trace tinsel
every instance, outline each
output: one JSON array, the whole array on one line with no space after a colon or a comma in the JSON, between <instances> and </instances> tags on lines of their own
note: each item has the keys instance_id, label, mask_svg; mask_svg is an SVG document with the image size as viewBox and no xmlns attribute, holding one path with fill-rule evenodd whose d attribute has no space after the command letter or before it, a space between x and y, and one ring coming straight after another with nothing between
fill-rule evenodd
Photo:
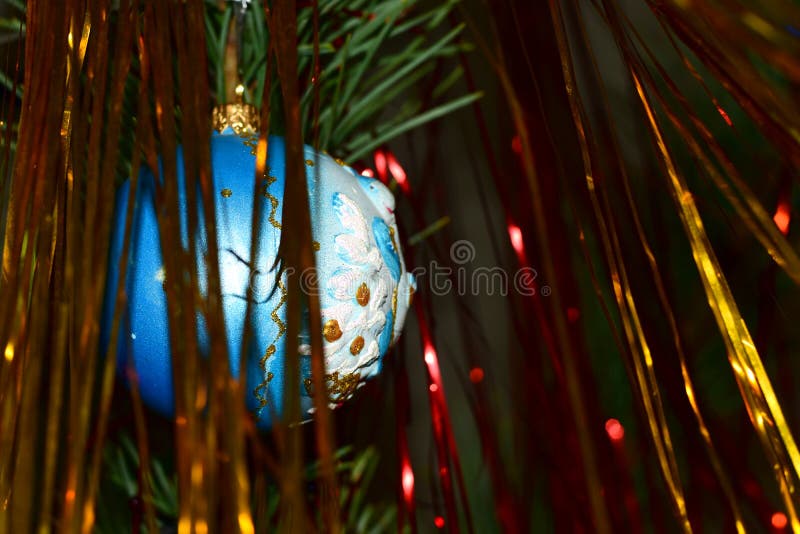
<instances>
[{"instance_id":1,"label":"tinsel","mask_svg":"<svg viewBox=\"0 0 800 534\"><path fill-rule=\"evenodd\" d=\"M13 33L1 52L0 193L4 211L0 333L0 532L156 530L173 522L177 532L374 531L695 531L717 524L722 531L800 530L800 454L793 436L797 428L796 302L800 263L794 231L800 140L796 98L800 79L797 5L746 0L648 0L637 7L615 0L486 3L465 0L429 7L420 2L287 0L241 2L122 0L9 1L0 28ZM319 300L293 277L288 286L288 338L298 336L303 305L309 307L315 402L314 423L300 424L298 390L285 388L286 416L269 434L260 433L245 408L243 381L230 378L216 247L209 249L207 298L200 297L194 249L181 253L176 148L183 146L191 233L202 215L207 242L215 243L209 144L212 107L227 100L238 83L241 97L260 108L255 180L267 172L268 134L277 132L287 139L287 183L279 268L314 269L301 143L330 152L395 189L404 247L416 266L445 266L452 285L491 262L507 273L534 273L523 289L499 296L418 288L414 325L388 360L386 375L351 405L331 411L325 395ZM156 193L163 246L167 284L176 398L176 416L167 423L141 405L134 369L124 369L130 390L116 378L115 344L99 346L99 318L108 267L108 240L115 187L128 176L134 189L141 166L159 169L164 186ZM457 262L450 247L466 238L478 245L480 265ZM195 311L200 302L211 345L208 359L199 355ZM298 384L298 359L287 358L287 384ZM115 293L115 332L126 297L122 284ZM125 488L125 513L111 512L118 487Z\"/></svg>"}]
</instances>

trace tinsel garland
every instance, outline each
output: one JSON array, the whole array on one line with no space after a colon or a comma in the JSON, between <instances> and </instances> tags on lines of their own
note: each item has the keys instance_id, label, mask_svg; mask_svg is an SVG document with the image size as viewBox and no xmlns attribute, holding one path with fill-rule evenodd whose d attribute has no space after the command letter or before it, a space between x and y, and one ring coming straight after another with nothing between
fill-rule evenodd
<instances>
[{"instance_id":1,"label":"tinsel garland","mask_svg":"<svg viewBox=\"0 0 800 534\"><path fill-rule=\"evenodd\" d=\"M800 146L796 95L800 79L797 7L787 3L648 0L637 10L617 0L512 2L498 10L468 0L429 7L417 2L251 1L241 22L241 96L260 107L261 128L255 144L257 174L266 171L268 133L285 134L289 159L281 258L296 270L314 267L301 151L304 140L392 186L399 200L396 212L416 267L443 266L452 285L493 265L533 278L506 294L438 293L421 284L410 336L388 361L387 377L351 406L332 414L325 399L319 303L309 297L316 420L299 426L297 391L286 388L287 416L270 434L260 434L244 406L244 387L229 374L219 276L212 266L205 305L211 357L200 358L194 311L198 292L194 254L165 254L168 289L169 314L182 333L172 338L177 414L167 423L142 406L134 373L128 368L130 392L116 378L115 347L98 343L114 192L122 179L136 180L142 165L161 170L165 186L157 201L164 250L180 251L176 147L182 145L188 188L199 196L187 219L213 221L209 140L212 104L224 102L235 8L226 2L128 0L43 2L10 2L0 24L17 36L3 51L0 171L4 211L0 328L0 532L120 530L120 516L151 532L172 523L179 531L350 530L585 531L699 530L712 523L725 531L799 530L800 456L793 435L797 428L796 302L800 263L793 231ZM288 337L300 333L303 298L297 279L288 290ZM474 265L452 256L452 246L467 238L480 251ZM117 491L122 485L133 511L109 513ZM285 373L298 377L297 362L290 359ZM121 289L114 300L119 310L127 297ZM431 123L467 105L459 115ZM213 246L208 265L218 265Z\"/></svg>"}]
</instances>

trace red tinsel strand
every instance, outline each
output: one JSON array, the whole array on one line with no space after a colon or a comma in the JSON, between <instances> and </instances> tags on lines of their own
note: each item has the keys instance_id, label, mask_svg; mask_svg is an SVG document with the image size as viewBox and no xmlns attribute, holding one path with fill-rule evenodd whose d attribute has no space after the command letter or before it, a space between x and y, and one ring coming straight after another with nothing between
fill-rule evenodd
<instances>
[{"instance_id":1,"label":"red tinsel strand","mask_svg":"<svg viewBox=\"0 0 800 534\"><path fill-rule=\"evenodd\" d=\"M454 447L454 440L445 398L438 357L433 343L420 296L415 297L414 305L419 327L421 341L428 378L430 408L437 454L440 480L445 503L446 521L450 531L458 532L458 516L449 465L451 459L455 466L458 462L458 453ZM468 507L468 501L463 504Z\"/></svg>"},{"instance_id":2,"label":"red tinsel strand","mask_svg":"<svg viewBox=\"0 0 800 534\"><path fill-rule=\"evenodd\" d=\"M444 453L439 461L440 467L439 472L443 482L443 491L447 505L448 493L452 496L452 481L449 474L448 459L452 464L461 500L464 506L463 510L468 532L474 532L474 528L462 470L453 433L442 382L435 349L431 340L430 332L421 310L421 296L417 296L416 301L421 332L424 327L423 350L429 377L429 387L432 417L434 426L434 436L437 442L437 451ZM383 176L383 181L387 182L390 174L415 209L415 214L419 215L419 211L413 203L414 199L411 195L411 190L405 170L391 151L387 149L377 149L374 154L374 160L379 177ZM453 512L448 505L448 514L457 519L453 501ZM431 366L428 361L432 361L436 364ZM508 524L516 524L514 520ZM457 525L454 530L458 530Z\"/></svg>"},{"instance_id":3,"label":"red tinsel strand","mask_svg":"<svg viewBox=\"0 0 800 534\"><path fill-rule=\"evenodd\" d=\"M553 333L540 298L541 293L541 289L536 279L529 280L530 286L531 300L533 304L534 311L542 329L543 337L549 353L554 372L562 388L565 387L565 381L562 366L558 356L558 351ZM518 260L518 264L521 269L532 269L527 257L524 241L524 237L520 227L513 220L508 219L507 224L509 239Z\"/></svg>"},{"instance_id":4,"label":"red tinsel strand","mask_svg":"<svg viewBox=\"0 0 800 534\"><path fill-rule=\"evenodd\" d=\"M615 459L616 475L620 480L624 497L624 505L627 512L628 522L628 528L633 532L641 532L642 521L639 504L639 501L634 488L632 476L631 462L626 451L625 442L625 430L621 422L616 419L612 418L606 421L605 428L608 438L611 443Z\"/></svg>"},{"instance_id":5,"label":"red tinsel strand","mask_svg":"<svg viewBox=\"0 0 800 534\"><path fill-rule=\"evenodd\" d=\"M375 165L375 169L377 174L377 178L384 184L388 184L388 172L387 161L386 156L382 148L378 148L375 152L373 157Z\"/></svg>"},{"instance_id":6,"label":"red tinsel strand","mask_svg":"<svg viewBox=\"0 0 800 534\"><path fill-rule=\"evenodd\" d=\"M407 179L407 175L404 169L390 150L386 150L386 158L388 169L395 181L402 190L404 194L408 195L410 191L409 185Z\"/></svg>"},{"instance_id":7,"label":"red tinsel strand","mask_svg":"<svg viewBox=\"0 0 800 534\"><path fill-rule=\"evenodd\" d=\"M404 367L399 366L398 376L396 386L396 429L397 451L400 468L400 490L398 494L398 512L397 523L398 533L403 532L404 521L407 517L412 534L417 533L414 492L415 486L415 479L410 459L406 430L409 402L408 377Z\"/></svg>"},{"instance_id":8,"label":"red tinsel strand","mask_svg":"<svg viewBox=\"0 0 800 534\"><path fill-rule=\"evenodd\" d=\"M502 170L495 154L495 145L488 135L489 130L480 102L474 102L471 106L473 111L484 154L488 163L493 183L497 189L497 196L508 224L519 227L513 220L513 209L515 196L514 187L508 183L508 174ZM559 354L556 345L553 328L539 293L540 289L535 279L531 285L535 293L534 297L520 299L522 306L534 312L541 337L545 343L551 363L559 383L561 392L566 388ZM513 528L525 523L527 519L525 507L515 502L507 491L507 486L494 484L496 502L495 506L498 517L505 528ZM469 91L477 91L477 85L473 79L471 66L465 53L461 52L459 56L464 75L464 80ZM573 470L580 472L581 466L569 461L569 453L562 451L561 460ZM521 157L521 142L517 136L511 140L511 151ZM555 408L566 407L568 401L560 394L553 400ZM521 339L526 339L525 330L516 319L514 323L515 328L521 335ZM526 257L521 257L518 253L519 267L529 266ZM526 380L527 386L536 386L536 377L531 380ZM553 432L560 433L565 430L556 425L552 428ZM532 339L525 347L535 350ZM542 400L549 403L546 395ZM534 372L526 369L526 374ZM457 21L451 20L454 27ZM562 509L561 505L555 508ZM565 495L564 502L569 491ZM575 478L577 474L569 479Z\"/></svg>"},{"instance_id":9,"label":"red tinsel strand","mask_svg":"<svg viewBox=\"0 0 800 534\"><path fill-rule=\"evenodd\" d=\"M374 152L373 157L377 178L383 183L388 185L391 177L400 188L407 197L410 193L410 186L408 182L406 171L397 159L391 150L383 148L379 148ZM367 176L374 176L371 170L367 168L361 173Z\"/></svg>"},{"instance_id":10,"label":"red tinsel strand","mask_svg":"<svg viewBox=\"0 0 800 534\"><path fill-rule=\"evenodd\" d=\"M783 235L788 235L789 227L791 219L790 206L788 198L782 198L777 205L776 211L773 217L773 220Z\"/></svg>"}]
</instances>

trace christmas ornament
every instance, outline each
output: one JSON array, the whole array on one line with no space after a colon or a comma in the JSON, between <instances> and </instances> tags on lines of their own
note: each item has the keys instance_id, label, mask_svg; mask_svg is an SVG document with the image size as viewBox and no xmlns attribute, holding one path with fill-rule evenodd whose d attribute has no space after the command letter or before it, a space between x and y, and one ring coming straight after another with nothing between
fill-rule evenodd
<instances>
[{"instance_id":1,"label":"christmas ornament","mask_svg":"<svg viewBox=\"0 0 800 534\"><path fill-rule=\"evenodd\" d=\"M280 241L285 170L283 138L273 136L268 139L267 177L255 180L255 148L259 139L252 124L254 109L237 103L214 110L215 131L211 140L215 214L223 306L231 371L238 378L240 361L247 366L247 402L262 427L269 427L274 417L282 413L285 351L294 349L300 354L301 406L307 415L312 407L310 339L306 320L297 340L286 340L286 275L274 266ZM305 146L304 150L323 329L323 339L328 399L333 406L349 398L358 387L380 371L383 357L400 332L415 286L413 277L407 273L398 242L392 193L377 180L360 175L341 162ZM132 363L138 377L140 391L145 404L166 415L175 413L170 340L165 289L166 278L154 204L156 179L150 170L142 171L137 188L125 287L128 301L121 320L118 360L120 370ZM129 194L127 181L118 191L113 228L103 338L109 338ZM187 204L182 152L179 148L177 176L183 245L188 251ZM205 228L201 218L197 235L192 237L197 250L199 285L204 293L207 284ZM251 253L254 194L263 196L258 215L260 226L256 258ZM249 298L251 307L251 339L241 359L245 314ZM210 341L202 317L198 311L199 348L207 355Z\"/></svg>"}]
</instances>

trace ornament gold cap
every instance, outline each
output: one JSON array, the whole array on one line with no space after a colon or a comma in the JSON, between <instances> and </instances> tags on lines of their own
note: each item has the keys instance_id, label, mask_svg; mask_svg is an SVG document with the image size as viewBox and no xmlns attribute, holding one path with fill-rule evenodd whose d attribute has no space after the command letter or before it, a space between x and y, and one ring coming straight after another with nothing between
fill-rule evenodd
<instances>
[{"instance_id":1,"label":"ornament gold cap","mask_svg":"<svg viewBox=\"0 0 800 534\"><path fill-rule=\"evenodd\" d=\"M260 118L258 111L255 106L249 104L239 103L234 103L230 104L225 104L214 107L212 114L212 123L214 130L220 133L229 127L238 135L256 134L259 132Z\"/></svg>"}]
</instances>

